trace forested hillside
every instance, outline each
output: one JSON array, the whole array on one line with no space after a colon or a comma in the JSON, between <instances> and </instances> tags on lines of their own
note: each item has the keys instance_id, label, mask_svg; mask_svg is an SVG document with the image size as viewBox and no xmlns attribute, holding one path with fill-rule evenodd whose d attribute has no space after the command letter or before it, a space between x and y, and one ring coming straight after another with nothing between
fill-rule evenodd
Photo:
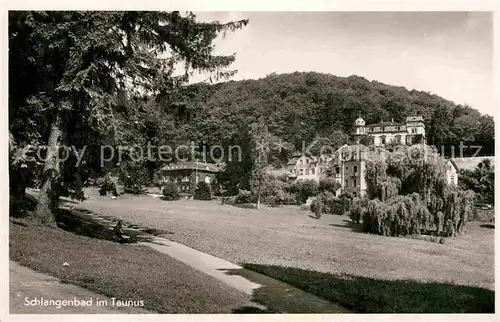
<instances>
[{"instance_id":1,"label":"forested hillside","mask_svg":"<svg viewBox=\"0 0 500 322\"><path fill-rule=\"evenodd\" d=\"M299 149L304 141L308 144L316 138L326 138L339 144L352 134L354 120L359 116L363 117L367 123L392 120L403 121L407 115L422 115L425 119L428 143L439 147L444 146L448 156L453 145L457 154L460 141L466 145L483 146L480 155L492 155L494 147L494 122L491 116L482 114L469 106L458 105L441 97L426 92L418 91L367 80L358 76L342 77L312 72L297 72L290 74L272 74L264 78L255 80L231 81L214 85L196 84L185 88L181 97L185 107L177 110L176 138L182 140L204 141L209 145L236 139L248 125L260 117L264 118L271 133ZM476 149L467 149L463 153L474 153Z\"/></svg>"}]
</instances>

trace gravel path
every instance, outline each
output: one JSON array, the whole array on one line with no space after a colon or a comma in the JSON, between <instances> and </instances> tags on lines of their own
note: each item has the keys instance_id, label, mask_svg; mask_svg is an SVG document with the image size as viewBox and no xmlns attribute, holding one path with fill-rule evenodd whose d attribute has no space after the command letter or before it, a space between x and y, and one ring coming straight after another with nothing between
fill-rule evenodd
<instances>
[{"instance_id":1,"label":"gravel path","mask_svg":"<svg viewBox=\"0 0 500 322\"><path fill-rule=\"evenodd\" d=\"M93 197L78 206L109 216L114 216L129 222L165 231L164 237L238 264L247 263L290 266L330 273L345 273L382 279L409 279L477 286L494 289L494 230L481 227L474 223L469 224L466 235L455 239L447 239L444 245L415 239L382 237L354 232L349 226L348 217L327 215L318 220L309 217L310 213L294 207L272 208L264 207L260 210L239 208L210 201L182 200L170 202L147 196L136 197L124 196L116 200L103 197Z\"/></svg>"}]
</instances>

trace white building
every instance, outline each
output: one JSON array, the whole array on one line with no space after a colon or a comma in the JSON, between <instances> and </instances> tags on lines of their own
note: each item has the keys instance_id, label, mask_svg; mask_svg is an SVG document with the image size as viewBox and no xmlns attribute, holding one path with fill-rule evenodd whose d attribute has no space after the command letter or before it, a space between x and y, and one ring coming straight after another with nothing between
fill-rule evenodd
<instances>
[{"instance_id":1,"label":"white building","mask_svg":"<svg viewBox=\"0 0 500 322\"><path fill-rule=\"evenodd\" d=\"M303 155L296 155L287 163L286 170L290 179L295 180L313 180L319 182L323 178L327 177L327 172L332 158L325 155L322 155L318 157L310 157Z\"/></svg>"},{"instance_id":2,"label":"white building","mask_svg":"<svg viewBox=\"0 0 500 322\"><path fill-rule=\"evenodd\" d=\"M366 125L364 120L360 117L356 119L354 125L355 131L355 135L368 135L372 136L374 140L373 144L376 146L383 146L390 143L408 145L419 143L426 144L425 127L424 121L422 116L411 116L406 118L405 123L398 123L391 120L391 122L381 122L379 123Z\"/></svg>"}]
</instances>

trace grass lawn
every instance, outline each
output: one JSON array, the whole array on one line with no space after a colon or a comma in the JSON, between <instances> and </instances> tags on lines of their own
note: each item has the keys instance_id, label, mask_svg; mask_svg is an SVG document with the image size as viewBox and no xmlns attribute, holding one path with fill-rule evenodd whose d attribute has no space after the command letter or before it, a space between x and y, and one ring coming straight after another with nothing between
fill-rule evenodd
<instances>
[{"instance_id":1,"label":"grass lawn","mask_svg":"<svg viewBox=\"0 0 500 322\"><path fill-rule=\"evenodd\" d=\"M476 222L467 223L465 235L454 238L447 238L444 244L415 239L387 237L359 233L353 229L347 216L325 215L318 220L308 217L311 213L294 207L272 208L263 206L261 210L240 208L211 201L188 200L166 201L151 197L143 196L115 200L95 198L83 202L79 206L104 215L116 217L129 222L169 232L164 237L235 263L285 266L336 274L341 274L391 280L412 280L482 287L494 290L495 279L494 242L495 230Z\"/></svg>"},{"instance_id":2,"label":"grass lawn","mask_svg":"<svg viewBox=\"0 0 500 322\"><path fill-rule=\"evenodd\" d=\"M311 213L294 207L251 209L239 208L210 201L182 200L171 202L145 196L113 200L94 198L83 202L80 206L104 215L116 217L129 222L170 232L164 237L235 263L246 264L248 268L271 276L298 287L357 312L397 312L402 313L425 312L491 312L493 308L495 274L494 249L494 230L476 222L468 223L464 236L449 238L442 244L416 239L387 237L358 233L346 216L324 215L320 220L309 217Z\"/></svg>"},{"instance_id":3,"label":"grass lawn","mask_svg":"<svg viewBox=\"0 0 500 322\"><path fill-rule=\"evenodd\" d=\"M229 313L249 306L249 296L236 290L217 280L146 246L134 245L125 245L78 235L58 229L40 226L21 221L10 222L10 259L37 271L51 275L66 283L71 283L101 294L123 300L144 300L144 308L161 313ZM63 262L68 262L71 266L63 267Z\"/></svg>"},{"instance_id":4,"label":"grass lawn","mask_svg":"<svg viewBox=\"0 0 500 322\"><path fill-rule=\"evenodd\" d=\"M356 276L323 273L289 267L247 264L245 268L268 276L281 281L338 304L357 313L494 313L494 292L488 289L440 283L424 283L408 280L394 280L390 281Z\"/></svg>"}]
</instances>

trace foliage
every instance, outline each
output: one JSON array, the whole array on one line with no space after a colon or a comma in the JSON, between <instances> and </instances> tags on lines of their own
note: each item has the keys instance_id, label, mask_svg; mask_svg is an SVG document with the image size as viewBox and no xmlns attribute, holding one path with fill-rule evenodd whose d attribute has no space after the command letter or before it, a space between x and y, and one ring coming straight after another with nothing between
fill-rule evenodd
<instances>
[{"instance_id":1,"label":"foliage","mask_svg":"<svg viewBox=\"0 0 500 322\"><path fill-rule=\"evenodd\" d=\"M201 200L211 200L213 199L213 195L211 185L205 182L199 182L197 185L194 196L194 199Z\"/></svg>"},{"instance_id":2,"label":"foliage","mask_svg":"<svg viewBox=\"0 0 500 322\"><path fill-rule=\"evenodd\" d=\"M351 206L348 212L348 214L350 218L354 223L359 224L361 219L363 218L365 214L368 201L367 199L362 199L364 200L355 200Z\"/></svg>"},{"instance_id":3,"label":"foliage","mask_svg":"<svg viewBox=\"0 0 500 322\"><path fill-rule=\"evenodd\" d=\"M285 191L282 201L284 205L296 205L297 203L297 198L295 194L291 193Z\"/></svg>"},{"instance_id":4,"label":"foliage","mask_svg":"<svg viewBox=\"0 0 500 322\"><path fill-rule=\"evenodd\" d=\"M287 188L288 192L296 194L297 200L301 205L305 203L309 197L316 196L319 190L319 185L316 181L312 180L301 180L295 182Z\"/></svg>"},{"instance_id":5,"label":"foliage","mask_svg":"<svg viewBox=\"0 0 500 322\"><path fill-rule=\"evenodd\" d=\"M428 142L439 146L444 145L449 156L451 146L458 147L461 140L467 139L468 129L478 124L482 125L473 130L474 144L483 146L482 155L494 155L494 119L488 115L483 115L469 106L458 105L430 93L393 86L374 81L357 76L343 77L313 72L297 72L289 74L275 74L256 80L231 81L214 85L196 85L184 90L184 96L190 103L192 112L203 108L203 113L193 113L189 123L181 125L184 134L196 140L206 140L212 142L226 142L225 138L235 137L241 125L264 115L270 132L301 152L303 141L306 147L317 138L320 142L309 150L314 154L319 153L323 143L336 147L345 143L345 137L352 133L354 120L361 115L368 124L393 119L398 122L404 122L407 115L420 115L424 117ZM360 137L361 143L370 146L371 136ZM464 153L474 153L472 148ZM464 124L464 120L471 120L468 124Z\"/></svg>"},{"instance_id":6,"label":"foliage","mask_svg":"<svg viewBox=\"0 0 500 322\"><path fill-rule=\"evenodd\" d=\"M115 184L108 175L103 180L102 184L100 187L99 194L102 196L104 196L108 194L108 192L111 192L115 197L117 194L116 186Z\"/></svg>"},{"instance_id":7,"label":"foliage","mask_svg":"<svg viewBox=\"0 0 500 322\"><path fill-rule=\"evenodd\" d=\"M238 204L245 204L252 203L256 202L256 196L249 191L245 190L240 190L238 194L235 199L235 203Z\"/></svg>"},{"instance_id":8,"label":"foliage","mask_svg":"<svg viewBox=\"0 0 500 322\"><path fill-rule=\"evenodd\" d=\"M377 199L370 200L367 205L362 218L363 219L362 228L364 232L373 233L388 236L394 236L420 234L430 229L433 223L432 216L425 205L417 194L416 196L398 196L389 200L385 203Z\"/></svg>"},{"instance_id":9,"label":"foliage","mask_svg":"<svg viewBox=\"0 0 500 322\"><path fill-rule=\"evenodd\" d=\"M355 139L359 140L359 143L366 146L370 146L374 143L374 139L373 136L369 135L360 135L355 137L357 138Z\"/></svg>"},{"instance_id":10,"label":"foliage","mask_svg":"<svg viewBox=\"0 0 500 322\"><path fill-rule=\"evenodd\" d=\"M149 179L149 175L147 170L143 164L136 162L123 162L120 164L119 175L119 181L123 183L126 188L131 188L136 186L140 187L141 186L149 186L151 182Z\"/></svg>"},{"instance_id":11,"label":"foliage","mask_svg":"<svg viewBox=\"0 0 500 322\"><path fill-rule=\"evenodd\" d=\"M168 182L163 186L162 191L162 192L164 200L172 201L175 200L179 200L180 198L179 190L177 184L176 184L172 182Z\"/></svg>"},{"instance_id":12,"label":"foliage","mask_svg":"<svg viewBox=\"0 0 500 322\"><path fill-rule=\"evenodd\" d=\"M446 180L445 160L437 154L435 149L422 145L402 146L392 152L387 152L384 158L367 161L366 179L368 195L371 200L368 204L363 215L363 230L368 232L392 236L414 234L430 231L447 236L455 236L463 231L465 224L472 216L473 211L472 207L473 193L447 185Z\"/></svg>"},{"instance_id":13,"label":"foliage","mask_svg":"<svg viewBox=\"0 0 500 322\"><path fill-rule=\"evenodd\" d=\"M325 211L325 204L323 200L319 198L317 198L312 202L310 206L310 210L315 214L316 218L318 218L318 220Z\"/></svg>"},{"instance_id":14,"label":"foliage","mask_svg":"<svg viewBox=\"0 0 500 322\"><path fill-rule=\"evenodd\" d=\"M30 144L36 140L43 145L48 143L50 153L45 164L39 202L35 215L40 218L44 218L57 207L58 196L65 190L60 187L67 180L74 180L71 171L65 174L60 173L61 160L57 156L57 145L75 146L80 149L84 146L93 146L86 152L83 167L99 171L99 147L106 145L142 145L160 130L167 130L173 117L163 117L172 111L164 108L172 106L179 88L187 84L192 71L208 72L215 80L224 79L235 74L234 70L227 69L235 59L234 55L216 55L212 44L218 35L240 29L247 24L248 20L224 23L214 22L199 22L193 13L149 11L134 12L130 11L10 11L9 16L9 118L12 134L25 144ZM185 73L175 77L174 72L179 64L184 67ZM153 94L157 104L144 104L138 102L151 103ZM75 167L65 167L74 171L79 169Z\"/></svg>"},{"instance_id":15,"label":"foliage","mask_svg":"<svg viewBox=\"0 0 500 322\"><path fill-rule=\"evenodd\" d=\"M481 161L475 169L471 171L469 170L461 170L458 178L459 182L459 186L464 190L473 190L476 194L476 202L480 204L487 204L494 205L494 167L489 159L484 159L486 160Z\"/></svg>"},{"instance_id":16,"label":"foliage","mask_svg":"<svg viewBox=\"0 0 500 322\"><path fill-rule=\"evenodd\" d=\"M335 179L331 178L323 178L325 179L321 179L319 183L319 191L322 192L329 191L333 193L336 193L339 188L340 190L340 183L338 183Z\"/></svg>"},{"instance_id":17,"label":"foliage","mask_svg":"<svg viewBox=\"0 0 500 322\"><path fill-rule=\"evenodd\" d=\"M163 182L163 177L160 172L155 172L153 176L152 183L153 186L161 189L162 185L163 187L164 180Z\"/></svg>"}]
</instances>

